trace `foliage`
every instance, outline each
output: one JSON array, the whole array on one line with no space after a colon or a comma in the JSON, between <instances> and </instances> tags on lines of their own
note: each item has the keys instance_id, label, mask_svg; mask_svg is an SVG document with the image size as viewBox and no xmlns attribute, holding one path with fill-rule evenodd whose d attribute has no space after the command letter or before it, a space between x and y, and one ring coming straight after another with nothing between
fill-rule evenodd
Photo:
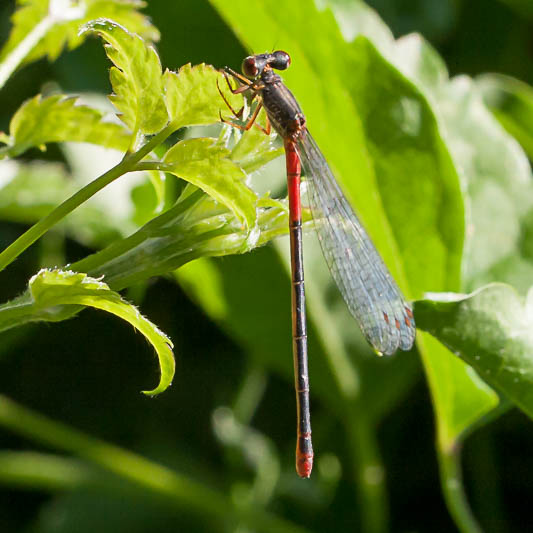
<instances>
[{"instance_id":1,"label":"foliage","mask_svg":"<svg viewBox=\"0 0 533 533\"><path fill-rule=\"evenodd\" d=\"M38 273L30 278L23 293L0 306L0 331L9 336L15 327L32 339L31 322L62 322L88 307L107 311L135 326L155 348L161 368L160 384L148 394L162 393L173 381L174 363L170 338L116 291L128 288L130 297L140 304L151 277L171 274L198 307L248 356L241 387L230 407L214 409L212 427L226 459L215 471L233 490L229 498L211 473L199 469L189 477L192 459L180 461L174 471L25 409L6 397L0 397L0 424L11 431L77 456L76 460L10 452L0 454L0 481L9 486L58 487L75 496L91 485L106 490L98 466L111 474L116 491L132 501L147 495L165 509L147 510L145 516L171 517L175 508L192 513L191 524L209 519L211 529L237 529L289 531L340 529L344 520L358 520L364 532L389 529L384 465L377 445L377 429L416 384L418 367L412 353L385 360L373 359L331 283L316 242L309 239L305 246L313 401L321 406L314 421L318 467L310 486L294 478L288 451L250 423L261 401L269 374L291 381L286 239L253 254L244 254L287 232L286 200L275 198L283 178L280 141L253 128L245 133L220 123L220 115L230 113L219 94L218 84L233 109L248 108L243 96L230 94L221 72L206 64L163 70L155 45L160 33L139 10L145 3L132 0L19 0L10 36L0 54L0 87L20 68L44 56L56 61L65 47L71 51L93 35L101 38L111 66L109 75L116 118L94 101L60 92L39 94L20 104L10 120L9 133L0 135L1 215L3 222L35 223L0 253L0 268L13 273L13 261L39 239L43 250ZM466 532L479 530L461 482L460 449L465 437L515 406L532 417L530 288L533 277L533 255L529 241L533 217L532 158L533 88L510 75L450 76L440 55L419 33L396 38L376 13L360 1L333 0L320 10L312 0L286 3L283 17L274 17L280 2L209 1L248 50L284 49L291 53L292 66L283 76L305 111L308 125L397 281L415 304L419 354L429 386L436 418L437 448L443 496L457 527ZM335 526L328 507L330 499L353 497L352 490L359 501L354 515L345 510ZM100 249L72 260L53 238L57 236ZM82 146L92 164L102 159L102 175L81 180ZM14 161L14 157L40 157L51 146L47 157L68 162ZM282 512L289 494L303 512ZM506 2L527 17L526 3ZM28 477L24 464L28 459L38 473ZM341 478L352 488L342 495ZM264 511L271 503L280 517ZM44 521L34 531L49 531ZM424 527L411 517L411 528ZM125 215L111 215L123 205ZM239 255L216 262L213 257Z\"/></svg>"}]
</instances>

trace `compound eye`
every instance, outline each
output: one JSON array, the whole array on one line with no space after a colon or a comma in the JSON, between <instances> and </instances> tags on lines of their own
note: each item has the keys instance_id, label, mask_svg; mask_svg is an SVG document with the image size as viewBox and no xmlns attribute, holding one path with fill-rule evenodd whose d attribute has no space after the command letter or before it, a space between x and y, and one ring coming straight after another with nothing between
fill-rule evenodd
<instances>
[{"instance_id":1,"label":"compound eye","mask_svg":"<svg viewBox=\"0 0 533 533\"><path fill-rule=\"evenodd\" d=\"M269 62L270 66L275 69L280 70L284 70L289 67L291 63L291 59L288 53L281 51L276 51L271 54L271 58Z\"/></svg>"},{"instance_id":2,"label":"compound eye","mask_svg":"<svg viewBox=\"0 0 533 533\"><path fill-rule=\"evenodd\" d=\"M249 78L255 78L260 75L261 75L266 65L266 57L264 53L259 55L251 56L246 57L243 61L242 66L242 71L245 76Z\"/></svg>"},{"instance_id":3,"label":"compound eye","mask_svg":"<svg viewBox=\"0 0 533 533\"><path fill-rule=\"evenodd\" d=\"M243 60L242 67L242 71L245 76L249 78L255 78L259 74L259 70L255 56L248 56Z\"/></svg>"}]
</instances>

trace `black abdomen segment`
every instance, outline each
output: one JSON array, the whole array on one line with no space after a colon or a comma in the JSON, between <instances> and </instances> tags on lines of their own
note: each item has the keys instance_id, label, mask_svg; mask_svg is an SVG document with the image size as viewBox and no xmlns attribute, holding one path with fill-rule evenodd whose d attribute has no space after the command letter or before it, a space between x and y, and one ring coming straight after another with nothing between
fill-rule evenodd
<instances>
[{"instance_id":1,"label":"black abdomen segment","mask_svg":"<svg viewBox=\"0 0 533 533\"><path fill-rule=\"evenodd\" d=\"M286 139L285 144L288 192L290 209L289 220L289 228L291 244L291 281L293 357L297 406L297 429L296 468L298 473L301 477L308 478L311 473L313 462L313 453L311 435L308 362L304 275L302 236L302 222L300 192L301 162L293 141Z\"/></svg>"}]
</instances>

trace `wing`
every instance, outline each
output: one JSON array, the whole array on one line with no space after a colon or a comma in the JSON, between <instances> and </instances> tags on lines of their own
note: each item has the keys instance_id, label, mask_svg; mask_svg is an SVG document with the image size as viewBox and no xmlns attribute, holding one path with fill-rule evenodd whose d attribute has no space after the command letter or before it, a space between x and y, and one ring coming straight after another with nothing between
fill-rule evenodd
<instances>
[{"instance_id":1,"label":"wing","mask_svg":"<svg viewBox=\"0 0 533 533\"><path fill-rule=\"evenodd\" d=\"M412 347L416 333L415 324L411 307L406 303L400 290L341 190L321 152L309 132L306 130L298 142L298 151L307 180L309 201L321 247L330 271L350 311L359 324L365 337L378 353L391 354L398 349L408 350Z\"/></svg>"}]
</instances>

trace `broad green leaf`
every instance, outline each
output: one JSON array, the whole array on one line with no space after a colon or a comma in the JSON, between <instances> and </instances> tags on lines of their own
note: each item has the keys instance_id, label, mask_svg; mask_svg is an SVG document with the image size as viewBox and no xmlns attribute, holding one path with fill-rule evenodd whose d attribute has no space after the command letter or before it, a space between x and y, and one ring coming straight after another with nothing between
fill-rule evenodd
<instances>
[{"instance_id":1,"label":"broad green leaf","mask_svg":"<svg viewBox=\"0 0 533 533\"><path fill-rule=\"evenodd\" d=\"M226 149L218 146L214 139L204 138L186 140L178 143L165 154L164 160L166 164L165 171L173 174L202 189L208 194L228 207L244 223L250 231L256 227L256 195L245 183L246 175L240 167L229 159L230 154Z\"/></svg>"},{"instance_id":2,"label":"broad green leaf","mask_svg":"<svg viewBox=\"0 0 533 533\"><path fill-rule=\"evenodd\" d=\"M436 52L419 35L410 35L399 40L395 52L395 62L405 74L418 84L431 103L437 117L439 128L461 178L470 208L465 212L467 228L461 287L476 287L486 282L498 279L515 282L521 287L530 285L533 274L533 269L521 255L522 240L519 227L527 220L532 189L529 165L516 143L499 126L482 103L476 86L469 78L462 76L449 80L445 65ZM451 358L444 347L426 336L420 334L432 356L425 361L438 415L439 440L444 447L452 446L454 439L496 405L494 395L485 387L481 386L477 377L466 365ZM442 379L443 375L449 376L447 380Z\"/></svg>"},{"instance_id":3,"label":"broad green leaf","mask_svg":"<svg viewBox=\"0 0 533 533\"><path fill-rule=\"evenodd\" d=\"M29 50L22 62L27 63L36 60L45 55L51 60L55 60L64 48L73 49L81 44L87 35L77 33L82 24L99 17L110 18L125 27L130 31L137 33L147 40L155 41L159 40L159 33L147 17L137 11L145 6L145 2L138 0L80 0L76 2L68 0L18 0L18 7L12 18L13 27L9 39L0 54L0 62L5 60L6 56L21 44L43 20L49 19L48 28L44 36Z\"/></svg>"},{"instance_id":4,"label":"broad green leaf","mask_svg":"<svg viewBox=\"0 0 533 533\"><path fill-rule=\"evenodd\" d=\"M223 75L211 66L202 64L193 67L188 64L180 68L177 73L168 70L164 73L165 93L166 102L171 122L175 130L185 126L216 123L220 121L220 113L230 114L217 88L217 82L224 95L234 110L238 111L243 104L243 99L241 95L234 95L229 91Z\"/></svg>"},{"instance_id":5,"label":"broad green leaf","mask_svg":"<svg viewBox=\"0 0 533 533\"><path fill-rule=\"evenodd\" d=\"M361 0L350 1L340 0L332 0L327 3L334 15L340 30L344 38L348 42L353 41L357 36L362 35L368 38L380 51L386 58L392 52L394 45L394 37L392 32L386 24L382 21L377 12L366 4Z\"/></svg>"},{"instance_id":6,"label":"broad green leaf","mask_svg":"<svg viewBox=\"0 0 533 533\"><path fill-rule=\"evenodd\" d=\"M23 104L12 118L10 125L10 133L7 146L0 148L0 156L6 156L14 157L33 147L43 148L47 143L72 141L77 142L87 142L125 151L131 142L131 136L124 128L117 124L103 121L104 116L102 112L84 105L77 105L75 98L58 95L43 98L39 94Z\"/></svg>"},{"instance_id":7,"label":"broad green leaf","mask_svg":"<svg viewBox=\"0 0 533 533\"><path fill-rule=\"evenodd\" d=\"M277 47L288 51L292 58L291 68L282 75L304 109L309 128L358 211L366 227L396 278L409 294L420 294L435 286L443 290L458 289L460 282L460 263L463 243L464 217L459 180L433 112L421 91L392 65L361 35L351 44L344 40L330 11L319 12L312 1L287 5L284 17L274 18L268 15L276 9L275 2L267 0L250 4L243 1L229 3L213 0L213 4L230 24L249 49L258 52L271 49L272 35L276 36ZM390 40L390 33L381 30L374 33ZM299 39L299 35L315 35L314 39ZM306 278L308 286L313 283L313 273ZM259 27L252 22L259 18L263 21ZM313 319L313 305L309 312ZM352 24L357 29L363 24Z\"/></svg>"},{"instance_id":8,"label":"broad green leaf","mask_svg":"<svg viewBox=\"0 0 533 533\"><path fill-rule=\"evenodd\" d=\"M460 281L460 265L463 241L463 206L457 174L446 146L442 141L437 120L422 93L379 54L372 44L363 37L358 37L351 47L353 66L360 74L347 84L358 111L362 125L368 160L374 168L376 184L397 248L397 259L403 260L411 291L418 295L430 286L457 287ZM431 273L428 264L420 263L423 256L432 262ZM358 191L354 187L349 189L355 199Z\"/></svg>"},{"instance_id":9,"label":"broad green leaf","mask_svg":"<svg viewBox=\"0 0 533 533\"><path fill-rule=\"evenodd\" d=\"M397 40L392 51L394 64L423 91L425 95L430 101L433 109L437 111L441 111L441 106L445 111L445 106L440 105L438 91L449 82L449 77L447 68L442 58L420 34L409 34ZM440 113L437 113L437 119L442 120ZM444 128L445 124L440 126Z\"/></svg>"},{"instance_id":10,"label":"broad green leaf","mask_svg":"<svg viewBox=\"0 0 533 533\"><path fill-rule=\"evenodd\" d=\"M482 101L479 86L466 76L460 76L449 80L444 64L435 51L419 36L412 35L402 38L399 45L402 52L397 58L403 72L420 84L435 110L442 133L462 180L470 208L466 211L468 231L466 235L462 288L470 290L489 282L498 280L509 282L522 290L527 290L531 283L533 268L522 234L527 233L531 224L533 195L532 174L527 158L514 139L509 136L496 121Z\"/></svg>"},{"instance_id":11,"label":"broad green leaf","mask_svg":"<svg viewBox=\"0 0 533 533\"><path fill-rule=\"evenodd\" d=\"M154 390L144 392L151 395L161 393L171 384L175 367L171 340L153 324L139 313L138 309L124 300L119 294L111 290L107 284L83 274L70 271L52 270L44 269L30 279L28 291L20 297L0 307L0 331L31 322L46 321L57 321L66 318L82 306L89 306L109 312L128 322L143 334L156 350L161 370L161 377L158 385Z\"/></svg>"},{"instance_id":12,"label":"broad green leaf","mask_svg":"<svg viewBox=\"0 0 533 533\"><path fill-rule=\"evenodd\" d=\"M447 93L450 133L457 134L449 142L455 145L453 150L461 152L460 162L466 178L467 193L470 206L467 222L469 229L465 245L464 272L464 286L468 289L476 288L487 282L496 280L507 281L507 277L495 276L491 271L504 261L520 256L522 235L520 227L533 207L533 186L531 170L527 158L516 141L506 133L483 104L473 82L464 77L451 80ZM468 138L468 145L463 143Z\"/></svg>"},{"instance_id":13,"label":"broad green leaf","mask_svg":"<svg viewBox=\"0 0 533 533\"><path fill-rule=\"evenodd\" d=\"M473 368L489 384L504 394L532 418L533 415L533 291L529 292L525 300L510 286L503 284L491 284L468 295L455 294L429 295L427 299L415 303L415 317L419 327L429 332Z\"/></svg>"},{"instance_id":14,"label":"broad green leaf","mask_svg":"<svg viewBox=\"0 0 533 533\"><path fill-rule=\"evenodd\" d=\"M115 66L110 69L110 77L114 93L110 98L118 110L120 119L135 133L150 134L156 133L164 127L168 120L168 116L163 97L163 84L160 60L154 48L137 35L132 33L113 21L100 18L84 26L82 33L91 32L97 33L108 43L105 47L108 56Z\"/></svg>"},{"instance_id":15,"label":"broad green leaf","mask_svg":"<svg viewBox=\"0 0 533 533\"><path fill-rule=\"evenodd\" d=\"M528 155L529 159L533 160L533 88L525 83L508 76L496 74L486 74L477 77L476 82L482 93L485 103L504 127L521 145Z\"/></svg>"}]
</instances>

